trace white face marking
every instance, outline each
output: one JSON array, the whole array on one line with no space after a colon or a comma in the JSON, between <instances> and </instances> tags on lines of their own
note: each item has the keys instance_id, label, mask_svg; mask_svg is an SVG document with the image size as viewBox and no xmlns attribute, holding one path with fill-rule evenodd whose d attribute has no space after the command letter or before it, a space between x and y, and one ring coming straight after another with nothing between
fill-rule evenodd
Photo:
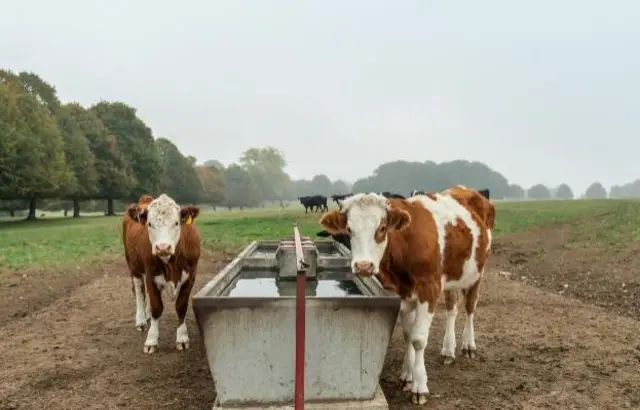
<instances>
[{"instance_id":1,"label":"white face marking","mask_svg":"<svg viewBox=\"0 0 640 410\"><path fill-rule=\"evenodd\" d=\"M162 260L167 263L171 255L174 253L180 238L181 229L180 222L180 208L174 200L166 195L162 194L149 203L147 210L147 226L153 255L157 255L160 250Z\"/></svg>"},{"instance_id":2,"label":"white face marking","mask_svg":"<svg viewBox=\"0 0 640 410\"><path fill-rule=\"evenodd\" d=\"M375 240L375 233L380 224L381 220L387 215L387 199L383 196L376 194L357 194L343 201L343 211L347 216L347 225L351 232L352 271L356 272L355 264L358 262L368 262L373 263L374 269L373 274L379 274L379 265L387 245L387 238L378 244Z\"/></svg>"}]
</instances>

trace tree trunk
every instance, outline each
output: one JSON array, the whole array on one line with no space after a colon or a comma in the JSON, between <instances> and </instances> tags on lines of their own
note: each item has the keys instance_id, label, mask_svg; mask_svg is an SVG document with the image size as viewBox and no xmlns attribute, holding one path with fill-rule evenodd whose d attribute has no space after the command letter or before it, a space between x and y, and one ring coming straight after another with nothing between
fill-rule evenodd
<instances>
[{"instance_id":1,"label":"tree trunk","mask_svg":"<svg viewBox=\"0 0 640 410\"><path fill-rule=\"evenodd\" d=\"M65 218L66 216L67 218L69 209L69 205L68 201L65 201L64 203L64 207L63 212Z\"/></svg>"},{"instance_id":2,"label":"tree trunk","mask_svg":"<svg viewBox=\"0 0 640 410\"><path fill-rule=\"evenodd\" d=\"M9 210L10 217L13 217L11 218L15 217L15 212L12 208L12 210Z\"/></svg>"},{"instance_id":3,"label":"tree trunk","mask_svg":"<svg viewBox=\"0 0 640 410\"><path fill-rule=\"evenodd\" d=\"M26 220L35 220L37 219L36 214L36 198L30 198L29 201L29 211Z\"/></svg>"},{"instance_id":4,"label":"tree trunk","mask_svg":"<svg viewBox=\"0 0 640 410\"><path fill-rule=\"evenodd\" d=\"M106 216L115 216L113 200L114 199L110 198L107 201L107 211Z\"/></svg>"},{"instance_id":5,"label":"tree trunk","mask_svg":"<svg viewBox=\"0 0 640 410\"><path fill-rule=\"evenodd\" d=\"M80 216L80 205L78 200L77 199L73 199L73 218L79 218Z\"/></svg>"}]
</instances>

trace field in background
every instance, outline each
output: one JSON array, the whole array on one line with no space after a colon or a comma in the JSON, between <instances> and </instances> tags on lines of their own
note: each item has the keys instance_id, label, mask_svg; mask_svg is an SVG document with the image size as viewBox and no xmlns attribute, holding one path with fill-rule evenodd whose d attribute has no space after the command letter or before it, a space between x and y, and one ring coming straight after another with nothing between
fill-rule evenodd
<instances>
[{"instance_id":1,"label":"field in background","mask_svg":"<svg viewBox=\"0 0 640 410\"><path fill-rule=\"evenodd\" d=\"M436 317L426 354L430 390L429 409L640 408L639 374L640 350L637 340L640 294L640 201L618 200L578 200L566 201L496 202L496 225L493 252L479 302L476 329L480 358L472 362L460 357L451 368L438 363L444 325L441 311ZM46 218L35 222L0 222L0 357L6 358L0 371L0 409L62 408L67 409L104 408L182 408L190 410L209 408L215 396L209 371L193 319L190 313L191 350L180 354L173 349L176 323L172 305L166 303L160 333L160 350L156 358L141 354L144 336L134 330L134 303L121 246L121 217L94 216L78 218ZM205 246L196 285L196 291L251 240L291 236L291 222L298 221L302 233L315 238L321 213L306 213L298 203L283 209L276 207L227 212L204 211L196 221ZM380 382L392 410L411 409L409 395L398 390L398 374L403 360L404 344L400 330L396 327ZM460 337L465 310L461 307L456 334Z\"/></svg>"},{"instance_id":2,"label":"field in background","mask_svg":"<svg viewBox=\"0 0 640 410\"><path fill-rule=\"evenodd\" d=\"M41 264L51 265L78 264L86 263L109 254L118 254L122 251L121 236L121 217L106 217L98 215L78 218L47 218L31 222L17 221L0 223L0 267L16 269ZM565 222L591 216L598 217L604 214L603 223L612 229L603 229L600 234L605 241L617 240L620 233L635 238L640 234L640 201L596 200L580 200L576 201L497 202L496 236L524 231L530 227ZM298 222L302 233L314 237L316 232L321 229L317 222L322 213L306 213L300 205L292 204L284 209L276 206L238 211L203 211L196 221L205 246L225 250L234 250L256 239L270 239L290 236L293 221ZM580 234L580 226L576 225L576 234Z\"/></svg>"}]
</instances>

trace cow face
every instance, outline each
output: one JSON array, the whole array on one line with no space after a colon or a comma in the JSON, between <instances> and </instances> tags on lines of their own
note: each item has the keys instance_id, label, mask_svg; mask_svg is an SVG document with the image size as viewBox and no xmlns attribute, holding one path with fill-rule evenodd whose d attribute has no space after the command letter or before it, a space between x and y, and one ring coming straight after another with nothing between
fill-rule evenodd
<instances>
[{"instance_id":1,"label":"cow face","mask_svg":"<svg viewBox=\"0 0 640 410\"><path fill-rule=\"evenodd\" d=\"M357 194L341 202L344 210L328 212L320 219L320 223L330 234L347 234L350 238L352 257L351 265L353 273L364 276L368 276L379 273L379 266L387 246L389 231L405 229L410 223L410 215L404 210L389 207L388 201L383 195L373 194Z\"/></svg>"},{"instance_id":2,"label":"cow face","mask_svg":"<svg viewBox=\"0 0 640 410\"><path fill-rule=\"evenodd\" d=\"M176 250L180 237L182 224L189 224L199 215L199 208L194 206L189 206L180 208L174 200L165 194L162 195L150 202L146 208L137 207L132 211L131 206L129 209L129 215L140 223L145 224L147 228L152 251L152 255L159 257L163 262L167 263Z\"/></svg>"}]
</instances>

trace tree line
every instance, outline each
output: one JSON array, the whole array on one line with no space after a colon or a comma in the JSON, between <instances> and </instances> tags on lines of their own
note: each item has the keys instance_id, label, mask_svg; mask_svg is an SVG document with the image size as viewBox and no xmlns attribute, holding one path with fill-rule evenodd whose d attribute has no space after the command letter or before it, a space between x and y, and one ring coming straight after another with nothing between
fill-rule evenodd
<instances>
[{"instance_id":1,"label":"tree line","mask_svg":"<svg viewBox=\"0 0 640 410\"><path fill-rule=\"evenodd\" d=\"M325 175L316 175L310 180L294 180L285 171L287 164L284 154L273 146L246 149L237 161L227 166L214 159L198 164L196 158L182 154L176 145L166 137L154 137L152 129L138 116L136 109L121 101L101 101L89 107L74 102L62 103L58 97L56 88L34 73L0 70L0 209L12 214L16 210L28 209L27 219L36 219L36 208L69 211L76 217L83 211L104 210L105 214L112 215L143 194L166 192L181 203L196 203L239 208L259 206L266 201L281 202L308 195L320 194L327 196L352 192L389 191L407 195L413 190L441 190L455 184L490 189L492 198L522 199L574 198L574 194L566 183L553 188L538 184L527 189L508 181L506 177L481 162L459 160L440 163L395 161L379 165L370 176L358 180L352 185L343 180L332 181ZM612 187L609 196L601 183L593 183L582 196L592 198L640 196L640 180L625 185Z\"/></svg>"}]
</instances>

